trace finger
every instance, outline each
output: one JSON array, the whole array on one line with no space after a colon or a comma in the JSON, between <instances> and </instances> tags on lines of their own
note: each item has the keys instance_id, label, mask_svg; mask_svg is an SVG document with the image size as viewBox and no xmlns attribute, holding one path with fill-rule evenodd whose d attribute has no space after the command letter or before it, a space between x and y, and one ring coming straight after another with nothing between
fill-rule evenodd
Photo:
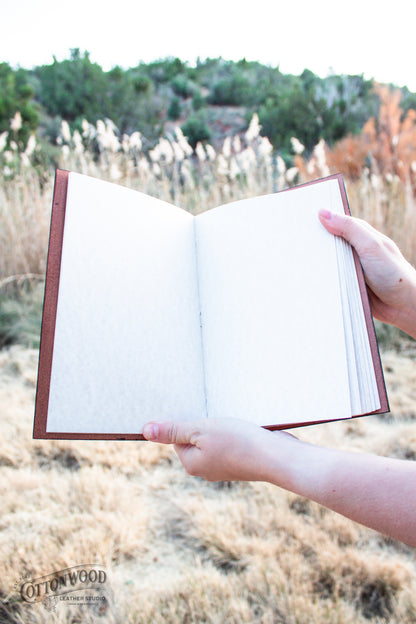
<instances>
[{"instance_id":1,"label":"finger","mask_svg":"<svg viewBox=\"0 0 416 624\"><path fill-rule=\"evenodd\" d=\"M177 445L184 444L193 444L196 436L198 436L200 429L197 423L185 422L149 422L144 425L143 430L143 436L148 440L166 444L173 444Z\"/></svg>"},{"instance_id":2,"label":"finger","mask_svg":"<svg viewBox=\"0 0 416 624\"><path fill-rule=\"evenodd\" d=\"M373 242L373 239L379 236L378 232L369 224L364 221L350 216L333 213L326 210L321 210L318 215L321 222L328 232L343 238L353 246L359 254L368 248L369 243Z\"/></svg>"}]
</instances>

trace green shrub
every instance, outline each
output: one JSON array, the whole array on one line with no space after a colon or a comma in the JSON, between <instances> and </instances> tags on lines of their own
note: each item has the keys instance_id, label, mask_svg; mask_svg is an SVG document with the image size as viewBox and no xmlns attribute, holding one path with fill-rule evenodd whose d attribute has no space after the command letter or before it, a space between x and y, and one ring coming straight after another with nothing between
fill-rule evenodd
<instances>
[{"instance_id":1,"label":"green shrub","mask_svg":"<svg viewBox=\"0 0 416 624\"><path fill-rule=\"evenodd\" d=\"M51 116L59 116L68 121L73 121L84 116L88 119L94 121L101 116L105 105L107 94L107 80L104 72L99 65L90 61L88 51L81 54L79 49L72 49L70 58L60 62L55 59L51 65L36 67L35 74L39 81L39 98L42 105Z\"/></svg>"},{"instance_id":2,"label":"green shrub","mask_svg":"<svg viewBox=\"0 0 416 624\"><path fill-rule=\"evenodd\" d=\"M210 103L216 105L237 106L246 105L250 105L253 99L253 89L248 78L238 71L232 75L221 79L214 84L209 99Z\"/></svg>"},{"instance_id":3,"label":"green shrub","mask_svg":"<svg viewBox=\"0 0 416 624\"><path fill-rule=\"evenodd\" d=\"M150 78L146 76L141 74L136 74L133 79L133 86L135 94L147 94L151 92L152 88L152 82Z\"/></svg>"},{"instance_id":4,"label":"green shrub","mask_svg":"<svg viewBox=\"0 0 416 624\"><path fill-rule=\"evenodd\" d=\"M24 147L31 133L37 129L39 118L38 110L32 100L34 92L27 79L27 72L22 69L14 70L6 63L0 63L0 134L4 131L9 132L9 141L12 140L19 144L19 147ZM12 131L10 123L16 113L20 113L21 119L21 125L18 130Z\"/></svg>"},{"instance_id":5,"label":"green shrub","mask_svg":"<svg viewBox=\"0 0 416 624\"><path fill-rule=\"evenodd\" d=\"M181 113L181 101L179 97L175 96L173 96L170 102L170 104L167 113L169 119L172 120L176 120L180 117Z\"/></svg>"},{"instance_id":6,"label":"green shrub","mask_svg":"<svg viewBox=\"0 0 416 624\"><path fill-rule=\"evenodd\" d=\"M44 285L42 283L35 286L17 290L17 289L12 292L4 292L0 291L0 348L14 344L21 344L28 347L39 348L41 322L43 302Z\"/></svg>"},{"instance_id":7,"label":"green shrub","mask_svg":"<svg viewBox=\"0 0 416 624\"><path fill-rule=\"evenodd\" d=\"M192 107L194 111L197 111L201 109L206 106L206 99L202 94L200 90L196 90L193 96L192 101Z\"/></svg>"},{"instance_id":8,"label":"green shrub","mask_svg":"<svg viewBox=\"0 0 416 624\"><path fill-rule=\"evenodd\" d=\"M195 91L195 85L184 75L180 74L173 78L170 84L175 94L180 97L185 98L192 96Z\"/></svg>"},{"instance_id":9,"label":"green shrub","mask_svg":"<svg viewBox=\"0 0 416 624\"><path fill-rule=\"evenodd\" d=\"M178 58L167 57L169 58L162 59L146 64L141 64L153 82L157 84L161 84L169 82L176 76L179 74L183 74L186 70L186 63L183 62Z\"/></svg>"},{"instance_id":10,"label":"green shrub","mask_svg":"<svg viewBox=\"0 0 416 624\"><path fill-rule=\"evenodd\" d=\"M198 111L188 118L186 122L181 127L183 134L187 137L188 141L193 148L195 148L198 142L210 141L211 137L211 133L207 123L205 114L203 114L203 111Z\"/></svg>"}]
</instances>

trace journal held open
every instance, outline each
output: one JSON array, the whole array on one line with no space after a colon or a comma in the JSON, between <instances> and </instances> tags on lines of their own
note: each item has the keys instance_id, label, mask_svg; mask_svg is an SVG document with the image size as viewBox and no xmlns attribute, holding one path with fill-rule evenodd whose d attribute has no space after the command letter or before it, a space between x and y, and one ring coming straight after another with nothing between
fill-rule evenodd
<instances>
[{"instance_id":1,"label":"journal held open","mask_svg":"<svg viewBox=\"0 0 416 624\"><path fill-rule=\"evenodd\" d=\"M358 257L345 241L328 233L317 220L321 207L338 213L350 212L342 176L336 175L273 194L229 203L194 216L185 210L133 190L76 173L56 171L46 278L34 426L34 438L77 439L143 439L142 428L146 421L156 420L238 417L272 429L286 428L388 411L388 401L364 277Z\"/></svg>"}]
</instances>

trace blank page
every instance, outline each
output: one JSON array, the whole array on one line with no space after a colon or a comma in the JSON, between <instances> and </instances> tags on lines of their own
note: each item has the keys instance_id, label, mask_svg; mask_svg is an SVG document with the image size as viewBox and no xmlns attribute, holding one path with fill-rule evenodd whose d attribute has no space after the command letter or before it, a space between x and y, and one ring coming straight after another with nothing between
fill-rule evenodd
<instances>
[{"instance_id":1,"label":"blank page","mask_svg":"<svg viewBox=\"0 0 416 624\"><path fill-rule=\"evenodd\" d=\"M351 417L348 374L339 281L334 237L326 232L318 219L318 210L331 207L331 189L339 181L329 181L277 194L233 203L196 216L198 260L208 416L213 417L237 417L268 425Z\"/></svg>"},{"instance_id":2,"label":"blank page","mask_svg":"<svg viewBox=\"0 0 416 624\"><path fill-rule=\"evenodd\" d=\"M47 431L58 432L141 433L143 424L150 419L202 417L205 413L193 218L185 211L155 199L119 186L71 173L69 180L50 391Z\"/></svg>"}]
</instances>

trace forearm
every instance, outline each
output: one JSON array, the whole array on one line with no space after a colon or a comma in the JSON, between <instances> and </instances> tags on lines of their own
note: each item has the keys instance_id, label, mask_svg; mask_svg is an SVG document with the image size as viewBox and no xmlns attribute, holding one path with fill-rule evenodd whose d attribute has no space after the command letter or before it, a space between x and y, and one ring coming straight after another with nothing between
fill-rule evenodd
<instances>
[{"instance_id":1,"label":"forearm","mask_svg":"<svg viewBox=\"0 0 416 624\"><path fill-rule=\"evenodd\" d=\"M413 269L409 276L409 289L407 305L404 308L400 313L395 324L398 327L416 340L416 273Z\"/></svg>"},{"instance_id":2,"label":"forearm","mask_svg":"<svg viewBox=\"0 0 416 624\"><path fill-rule=\"evenodd\" d=\"M180 459L189 474L202 477L211 481L235 480L244 481L266 481L315 501L355 521L416 547L416 462L399 460L325 448L302 442L292 435L280 431L273 433L246 421L231 419L205 419L192 422L148 423L143 430L145 438L159 442L174 444Z\"/></svg>"},{"instance_id":3,"label":"forearm","mask_svg":"<svg viewBox=\"0 0 416 624\"><path fill-rule=\"evenodd\" d=\"M315 501L351 519L415 547L416 545L416 462L392 459L364 454L335 450L319 447L294 439L289 441L291 459L289 464L283 464L285 453L281 447L282 441L276 438L276 453L270 462L270 471L266 480Z\"/></svg>"}]
</instances>

